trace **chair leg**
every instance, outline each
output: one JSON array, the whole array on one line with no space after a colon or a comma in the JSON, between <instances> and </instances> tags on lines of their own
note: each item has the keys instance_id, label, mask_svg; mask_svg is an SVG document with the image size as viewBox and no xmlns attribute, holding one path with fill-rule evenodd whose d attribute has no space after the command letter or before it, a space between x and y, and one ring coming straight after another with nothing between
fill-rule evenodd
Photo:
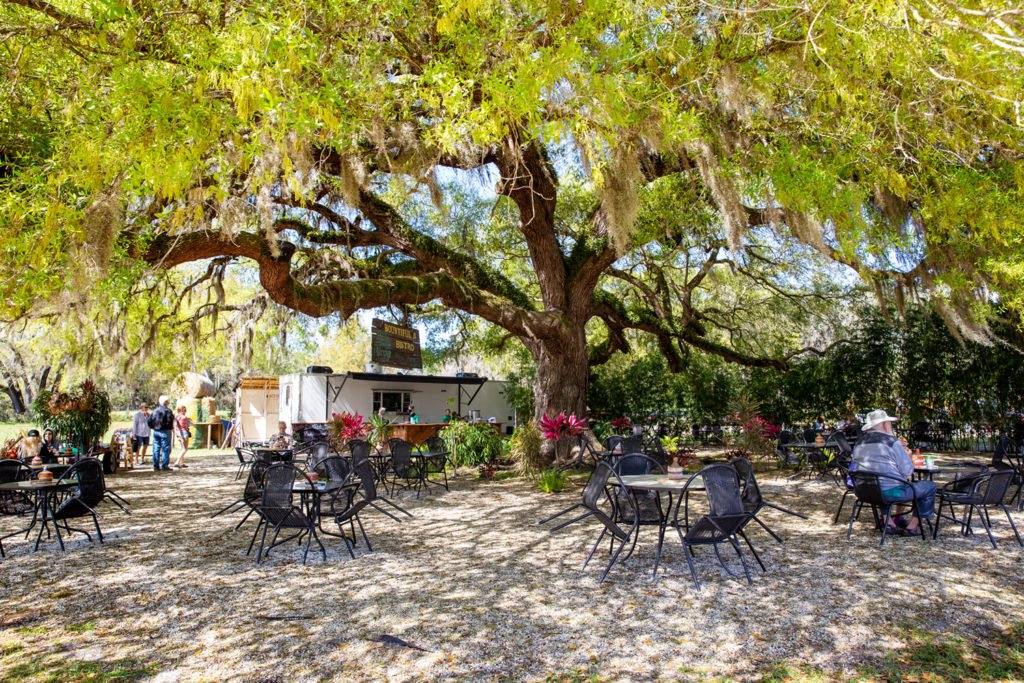
<instances>
[{"instance_id":1,"label":"chair leg","mask_svg":"<svg viewBox=\"0 0 1024 683\"><path fill-rule=\"evenodd\" d=\"M847 498L849 494L849 490L844 491L840 504L836 512L833 522L833 524L837 524L839 520L843 507Z\"/></svg>"},{"instance_id":2,"label":"chair leg","mask_svg":"<svg viewBox=\"0 0 1024 683\"><path fill-rule=\"evenodd\" d=\"M362 536L367 546L367 551L372 553L372 546L369 540L364 528L357 513L355 519L357 523L360 530Z\"/></svg>"},{"instance_id":3,"label":"chair leg","mask_svg":"<svg viewBox=\"0 0 1024 683\"><path fill-rule=\"evenodd\" d=\"M104 543L103 535L98 522L98 518L95 512L92 516L93 518L94 524L100 544Z\"/></svg>"},{"instance_id":4,"label":"chair leg","mask_svg":"<svg viewBox=\"0 0 1024 683\"><path fill-rule=\"evenodd\" d=\"M752 518L773 537L780 544L784 542L782 538L780 537L761 520L755 516Z\"/></svg>"},{"instance_id":5,"label":"chair leg","mask_svg":"<svg viewBox=\"0 0 1024 683\"><path fill-rule=\"evenodd\" d=\"M764 506L769 507L804 520L809 520L808 516L802 514L776 504L764 502Z\"/></svg>"},{"instance_id":6,"label":"chair leg","mask_svg":"<svg viewBox=\"0 0 1024 683\"><path fill-rule=\"evenodd\" d=\"M1004 512L1010 524L1015 536L1018 543L1021 547L1024 547L1021 537L1015 525L1008 509L1005 504L1001 504L1000 506Z\"/></svg>"},{"instance_id":7,"label":"chair leg","mask_svg":"<svg viewBox=\"0 0 1024 683\"><path fill-rule=\"evenodd\" d=\"M730 540L730 542L737 554L741 562L742 567L749 584L753 583L751 575L743 554L739 542L734 535Z\"/></svg>"},{"instance_id":8,"label":"chair leg","mask_svg":"<svg viewBox=\"0 0 1024 683\"><path fill-rule=\"evenodd\" d=\"M264 519L263 533L261 537L261 542L258 551L256 560L257 564L261 564L262 560L264 547L268 529L270 525Z\"/></svg>"},{"instance_id":9,"label":"chair leg","mask_svg":"<svg viewBox=\"0 0 1024 683\"><path fill-rule=\"evenodd\" d=\"M891 506L886 506L884 512L884 516L882 526L882 535L879 548L880 547L884 546L889 525L891 514Z\"/></svg>"},{"instance_id":10,"label":"chair leg","mask_svg":"<svg viewBox=\"0 0 1024 683\"><path fill-rule=\"evenodd\" d=\"M859 511L863 504L861 501L857 500L852 508L848 526L847 539L850 540L852 532L853 523Z\"/></svg>"},{"instance_id":11,"label":"chair leg","mask_svg":"<svg viewBox=\"0 0 1024 683\"><path fill-rule=\"evenodd\" d=\"M592 557L595 553L604 536L607 532L607 529L603 528L599 536L592 549L588 555L581 569L581 571L586 569L587 566Z\"/></svg>"},{"instance_id":12,"label":"chair leg","mask_svg":"<svg viewBox=\"0 0 1024 683\"><path fill-rule=\"evenodd\" d=\"M739 533L740 537L744 540L754 557L760 566L763 572L767 572L766 568L761 559L749 540L745 532L741 531Z\"/></svg>"},{"instance_id":13,"label":"chair leg","mask_svg":"<svg viewBox=\"0 0 1024 683\"><path fill-rule=\"evenodd\" d=\"M578 504L573 505L539 521L535 524L542 525L555 519L573 510L583 506L581 503L576 503Z\"/></svg>"},{"instance_id":14,"label":"chair leg","mask_svg":"<svg viewBox=\"0 0 1024 683\"><path fill-rule=\"evenodd\" d=\"M603 583L612 567L616 562L624 547L629 541L628 535L627 538L621 540L618 548L612 556L601 577L598 583ZM612 537L614 539L613 534Z\"/></svg>"},{"instance_id":15,"label":"chair leg","mask_svg":"<svg viewBox=\"0 0 1024 683\"><path fill-rule=\"evenodd\" d=\"M982 523L987 533L989 539L994 549L998 548L997 544L991 531L991 528L989 522L986 518L987 517L984 510L980 509L978 511L978 516Z\"/></svg>"},{"instance_id":16,"label":"chair leg","mask_svg":"<svg viewBox=\"0 0 1024 683\"><path fill-rule=\"evenodd\" d=\"M387 511L380 507L374 502L370 501L368 505L377 511L387 516L397 522L402 522L399 518ZM384 500L383 498L378 500Z\"/></svg>"},{"instance_id":17,"label":"chair leg","mask_svg":"<svg viewBox=\"0 0 1024 683\"><path fill-rule=\"evenodd\" d=\"M59 544L61 551L64 552L65 550L65 546L60 531L59 526L56 520L54 520L53 524Z\"/></svg>"},{"instance_id":18,"label":"chair leg","mask_svg":"<svg viewBox=\"0 0 1024 683\"><path fill-rule=\"evenodd\" d=\"M253 513L255 510L255 508L251 508L236 526L234 527L234 531L238 531L241 527Z\"/></svg>"},{"instance_id":19,"label":"chair leg","mask_svg":"<svg viewBox=\"0 0 1024 683\"><path fill-rule=\"evenodd\" d=\"M256 538L259 533L261 528L264 524L265 520L261 517L257 526L254 532L248 548L246 554L249 555L252 549Z\"/></svg>"}]
</instances>

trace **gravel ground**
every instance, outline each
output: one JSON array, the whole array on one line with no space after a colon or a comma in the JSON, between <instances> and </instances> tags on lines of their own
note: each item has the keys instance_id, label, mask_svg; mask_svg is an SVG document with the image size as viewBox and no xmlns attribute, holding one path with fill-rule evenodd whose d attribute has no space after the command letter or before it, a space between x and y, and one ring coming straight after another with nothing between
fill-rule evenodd
<instances>
[{"instance_id":1,"label":"gravel ground","mask_svg":"<svg viewBox=\"0 0 1024 683\"><path fill-rule=\"evenodd\" d=\"M21 538L8 539L0 573L4 600L0 618L0 680L26 676L26 657L42 672L78 662L133 662L151 672L141 678L157 681L233 681L606 680L700 680L714 676L746 681L778 661L806 663L841 676L901 645L900 631L907 626L975 639L1024 619L1024 562L1004 520L995 522L1001 548L992 551L983 535L965 539L949 530L935 542L896 537L879 550L877 535L861 522L847 542L844 527L830 524L840 493L825 481L791 481L765 473L760 479L766 498L811 515L809 523L768 509L761 516L787 540L781 546L757 528L751 534L769 570L750 585L721 573L709 549L696 550L703 591L694 590L678 540L668 544L659 580L651 582L655 533L643 528L636 554L599 586L600 554L585 572L579 569L599 527L587 521L551 535L535 521L578 500L580 488L547 496L522 479L488 482L460 477L449 491L401 501L416 517L399 525L372 510L363 515L375 551L359 547L354 562L337 539L327 539L328 561L314 554L304 567L298 545L282 546L261 566L245 555L250 533L230 531L239 517L209 519L209 514L241 493L230 455L194 459L188 471L159 473L143 470L112 477L108 482L132 503L130 518L104 503L102 524L108 541L102 546L76 536L62 555L53 541L35 554ZM0 532L15 531L25 520L3 518ZM376 641L387 634L422 649Z\"/></svg>"}]
</instances>

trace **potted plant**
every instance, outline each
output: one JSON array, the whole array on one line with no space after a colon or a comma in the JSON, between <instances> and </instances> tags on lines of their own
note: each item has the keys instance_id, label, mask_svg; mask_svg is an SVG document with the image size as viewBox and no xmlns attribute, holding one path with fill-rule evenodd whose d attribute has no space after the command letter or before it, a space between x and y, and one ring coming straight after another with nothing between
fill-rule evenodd
<instances>
[{"instance_id":1,"label":"potted plant","mask_svg":"<svg viewBox=\"0 0 1024 683\"><path fill-rule=\"evenodd\" d=\"M369 429L366 438L373 444L379 447L383 447L391 436L393 430L393 426L387 418L378 414L370 416L368 421Z\"/></svg>"},{"instance_id":2,"label":"potted plant","mask_svg":"<svg viewBox=\"0 0 1024 683\"><path fill-rule=\"evenodd\" d=\"M346 412L338 413L332 412L328 427L329 438L334 449L339 450L352 439L364 439L371 429L371 425L366 422L363 416L357 413L353 414Z\"/></svg>"},{"instance_id":3,"label":"potted plant","mask_svg":"<svg viewBox=\"0 0 1024 683\"><path fill-rule=\"evenodd\" d=\"M50 391L40 392L32 406L42 422L52 426L65 443L77 444L80 454L87 454L91 446L105 433L111 422L111 406L109 397L90 380L86 380L74 390L70 392Z\"/></svg>"}]
</instances>

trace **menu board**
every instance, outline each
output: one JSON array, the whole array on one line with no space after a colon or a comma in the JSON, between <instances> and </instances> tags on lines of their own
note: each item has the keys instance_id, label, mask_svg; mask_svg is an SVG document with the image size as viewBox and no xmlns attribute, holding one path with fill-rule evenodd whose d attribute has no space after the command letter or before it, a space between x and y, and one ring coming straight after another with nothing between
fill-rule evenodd
<instances>
[{"instance_id":1,"label":"menu board","mask_svg":"<svg viewBox=\"0 0 1024 683\"><path fill-rule=\"evenodd\" d=\"M422 361L419 334L417 330L413 328L397 325L378 319L373 319L372 324L371 361L382 365L410 369L417 369L422 368Z\"/></svg>"}]
</instances>

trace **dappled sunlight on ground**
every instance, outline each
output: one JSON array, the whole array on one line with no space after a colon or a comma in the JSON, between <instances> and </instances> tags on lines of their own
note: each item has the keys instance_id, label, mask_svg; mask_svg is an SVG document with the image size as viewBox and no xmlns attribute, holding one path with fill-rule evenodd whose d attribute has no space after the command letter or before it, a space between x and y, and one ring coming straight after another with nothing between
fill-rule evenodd
<instances>
[{"instance_id":1,"label":"dappled sunlight on ground","mask_svg":"<svg viewBox=\"0 0 1024 683\"><path fill-rule=\"evenodd\" d=\"M541 494L523 479L488 482L462 477L452 482L452 491L399 501L416 517L399 524L372 510L363 515L375 552L359 547L353 561L338 539L326 538L328 561L316 554L302 567L300 545L282 545L259 567L245 552L255 523L231 533L240 516L208 517L242 492L232 455L191 458L189 470L159 473L143 469L109 478L109 484L133 503L131 518L104 503L102 524L108 542L100 547L77 535L62 555L53 541L37 554L19 537L4 542L9 556L0 561L0 582L5 598L0 623L0 678L10 679L29 660L40 671L78 661L128 662L157 681L425 680L534 680L575 671L610 680L700 679L704 672L745 680L781 660L808 664L841 674L903 645L901 631L907 626L977 638L1024 619L1024 563L1005 523L994 520L1002 546L993 551L983 535L964 539L950 526L936 542L894 537L881 550L867 520L856 524L851 542L845 539L845 524L830 524L841 493L830 483L760 475L766 498L811 515L810 523L767 509L761 517L787 541L781 546L756 527L751 535L769 570L750 585L721 573L709 549L696 550L703 591L694 590L677 537L669 537L658 581L650 580L656 533L645 527L635 555L599 585L601 551L585 572L579 568L599 528L586 521L551 535L535 521L579 500L580 486L556 495ZM398 637L422 650L375 642L382 634ZM13 531L26 520L2 518L0 531Z\"/></svg>"}]
</instances>

